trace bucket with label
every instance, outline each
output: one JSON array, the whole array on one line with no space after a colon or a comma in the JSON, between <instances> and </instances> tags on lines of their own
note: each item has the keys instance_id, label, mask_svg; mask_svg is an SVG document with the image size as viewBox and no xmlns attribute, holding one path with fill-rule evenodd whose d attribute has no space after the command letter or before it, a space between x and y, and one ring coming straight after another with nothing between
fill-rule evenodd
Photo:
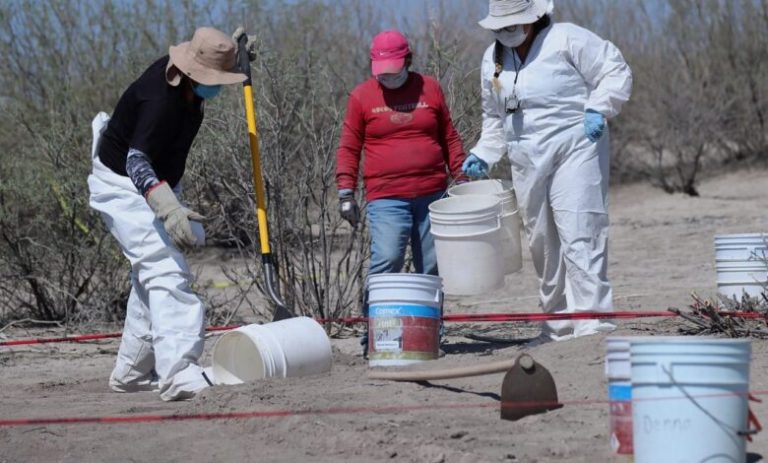
<instances>
[{"instance_id":1,"label":"bucket with label","mask_svg":"<svg viewBox=\"0 0 768 463\"><path fill-rule=\"evenodd\" d=\"M522 269L521 221L511 180L491 179L468 182L453 186L448 191L448 196L457 196L470 194L489 195L497 197L501 200L502 208L502 250L504 262L504 272L509 275Z\"/></svg>"},{"instance_id":2,"label":"bucket with label","mask_svg":"<svg viewBox=\"0 0 768 463\"><path fill-rule=\"evenodd\" d=\"M607 337L606 344L605 372L608 382L608 392L610 411L610 446L616 454L630 455L633 453L632 430L631 374L630 357L630 337Z\"/></svg>"},{"instance_id":3,"label":"bucket with label","mask_svg":"<svg viewBox=\"0 0 768 463\"><path fill-rule=\"evenodd\" d=\"M752 233L750 234L743 234L721 235L715 236L715 254L718 292L728 297L740 300L744 293L752 297L760 297L768 285L768 235L760 233Z\"/></svg>"},{"instance_id":4,"label":"bucket with label","mask_svg":"<svg viewBox=\"0 0 768 463\"><path fill-rule=\"evenodd\" d=\"M486 195L460 195L441 199L429 205L430 214L431 232L434 238L439 271L443 281L443 289L446 294L457 295L469 295L484 294L500 288L504 285L504 265L501 218L502 205L498 197Z\"/></svg>"},{"instance_id":5,"label":"bucket with label","mask_svg":"<svg viewBox=\"0 0 768 463\"><path fill-rule=\"evenodd\" d=\"M388 273L371 275L367 278L368 302L369 344L369 366L383 366L404 365L437 359L439 351L439 334L441 318L442 294L441 278L437 276L408 273Z\"/></svg>"},{"instance_id":6,"label":"bucket with label","mask_svg":"<svg viewBox=\"0 0 768 463\"><path fill-rule=\"evenodd\" d=\"M632 337L630 345L632 396L633 442L635 463L653 463L669 461L679 463L714 461L741 462L746 461L746 443L745 434L748 430L748 400L751 345L749 340L682 337Z\"/></svg>"},{"instance_id":7,"label":"bucket with label","mask_svg":"<svg viewBox=\"0 0 768 463\"><path fill-rule=\"evenodd\" d=\"M214 346L212 354L212 366L213 382L217 384L232 385L272 377L295 377L326 373L331 369L332 362L331 345L324 328L311 317L296 317L271 323L247 325L225 333L219 339Z\"/></svg>"}]
</instances>

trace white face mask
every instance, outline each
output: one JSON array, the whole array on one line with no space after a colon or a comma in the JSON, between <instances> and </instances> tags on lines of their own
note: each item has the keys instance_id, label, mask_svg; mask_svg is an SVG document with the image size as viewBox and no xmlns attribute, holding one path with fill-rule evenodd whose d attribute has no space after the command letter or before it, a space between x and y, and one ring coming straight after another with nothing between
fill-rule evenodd
<instances>
[{"instance_id":1,"label":"white face mask","mask_svg":"<svg viewBox=\"0 0 768 463\"><path fill-rule=\"evenodd\" d=\"M528 34L524 30L524 25L517 25L505 28L498 31L494 31L495 38L505 46L507 47L514 48L520 46L525 41Z\"/></svg>"},{"instance_id":2,"label":"white face mask","mask_svg":"<svg viewBox=\"0 0 768 463\"><path fill-rule=\"evenodd\" d=\"M376 77L380 84L386 88L391 89L396 89L404 85L408 77L408 71L407 67L403 67L403 69L399 73L395 74L381 74Z\"/></svg>"}]
</instances>

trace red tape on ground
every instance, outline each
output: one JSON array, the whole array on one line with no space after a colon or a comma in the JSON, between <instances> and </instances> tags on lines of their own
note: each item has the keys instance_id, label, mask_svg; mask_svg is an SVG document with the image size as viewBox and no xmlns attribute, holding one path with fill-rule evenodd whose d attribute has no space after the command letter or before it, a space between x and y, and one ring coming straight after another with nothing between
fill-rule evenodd
<instances>
[{"instance_id":1,"label":"red tape on ground","mask_svg":"<svg viewBox=\"0 0 768 463\"><path fill-rule=\"evenodd\" d=\"M614 312L537 313L491 313L469 314L449 314L443 316L443 321L450 323L455 322L534 322L556 320L620 319L630 319L668 317L678 317L679 313L668 311L618 311ZM5 341L0 341L0 347L50 343L79 342L120 337L122 333L106 333L53 338L24 339ZM721 316L726 317L768 320L768 316L755 312L718 312ZM348 324L365 323L369 320L365 317L347 317L333 319L321 318L316 320L320 323L331 323ZM232 326L210 327L205 330L210 332L231 330L239 327L239 325Z\"/></svg>"},{"instance_id":2,"label":"red tape on ground","mask_svg":"<svg viewBox=\"0 0 768 463\"><path fill-rule=\"evenodd\" d=\"M27 345L38 344L88 341L121 337L123 333L103 333L99 334L92 334L61 337L49 338L23 339L6 341L0 341L0 347L9 346ZM206 331L225 331L234 329L239 327L239 325L231 325L233 326L211 327L206 329Z\"/></svg>"},{"instance_id":3,"label":"red tape on ground","mask_svg":"<svg viewBox=\"0 0 768 463\"><path fill-rule=\"evenodd\" d=\"M510 408L523 408L565 406L580 406L604 404L609 404L610 400L602 399L592 400L576 400L555 402L547 401L517 401L507 402L455 403L374 407L350 407L319 409L261 411L195 414L183 415L134 415L86 417L34 418L0 419L0 427L12 427L38 425L104 424L121 424L178 421L271 418L307 415L360 414L380 414L444 409L495 408L499 407ZM748 393L730 393L710 394L680 397L676 396L642 399L647 401L688 400L692 398L707 398L740 395L768 395L768 391L752 391Z\"/></svg>"}]
</instances>

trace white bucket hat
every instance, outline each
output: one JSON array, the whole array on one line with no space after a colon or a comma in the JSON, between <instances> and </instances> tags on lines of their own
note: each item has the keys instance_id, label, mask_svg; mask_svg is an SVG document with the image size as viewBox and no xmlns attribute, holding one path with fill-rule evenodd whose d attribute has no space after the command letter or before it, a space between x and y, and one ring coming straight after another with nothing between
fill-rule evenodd
<instances>
[{"instance_id":1,"label":"white bucket hat","mask_svg":"<svg viewBox=\"0 0 768 463\"><path fill-rule=\"evenodd\" d=\"M497 30L516 25L530 24L534 23L546 14L551 12L552 6L552 0L489 0L489 15L478 23L484 29Z\"/></svg>"}]
</instances>

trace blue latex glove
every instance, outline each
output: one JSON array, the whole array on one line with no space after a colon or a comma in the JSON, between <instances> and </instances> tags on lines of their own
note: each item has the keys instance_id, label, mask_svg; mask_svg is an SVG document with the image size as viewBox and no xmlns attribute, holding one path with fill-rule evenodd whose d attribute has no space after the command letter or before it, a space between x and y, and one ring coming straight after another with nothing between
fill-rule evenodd
<instances>
[{"instance_id":1,"label":"blue latex glove","mask_svg":"<svg viewBox=\"0 0 768 463\"><path fill-rule=\"evenodd\" d=\"M605 119L603 115L596 111L589 109L587 109L585 113L585 132L588 139L595 144L603 135L605 127Z\"/></svg>"},{"instance_id":2,"label":"blue latex glove","mask_svg":"<svg viewBox=\"0 0 768 463\"><path fill-rule=\"evenodd\" d=\"M471 153L467 157L462 165L462 171L471 178L488 177L488 164L484 161L475 155Z\"/></svg>"}]
</instances>

